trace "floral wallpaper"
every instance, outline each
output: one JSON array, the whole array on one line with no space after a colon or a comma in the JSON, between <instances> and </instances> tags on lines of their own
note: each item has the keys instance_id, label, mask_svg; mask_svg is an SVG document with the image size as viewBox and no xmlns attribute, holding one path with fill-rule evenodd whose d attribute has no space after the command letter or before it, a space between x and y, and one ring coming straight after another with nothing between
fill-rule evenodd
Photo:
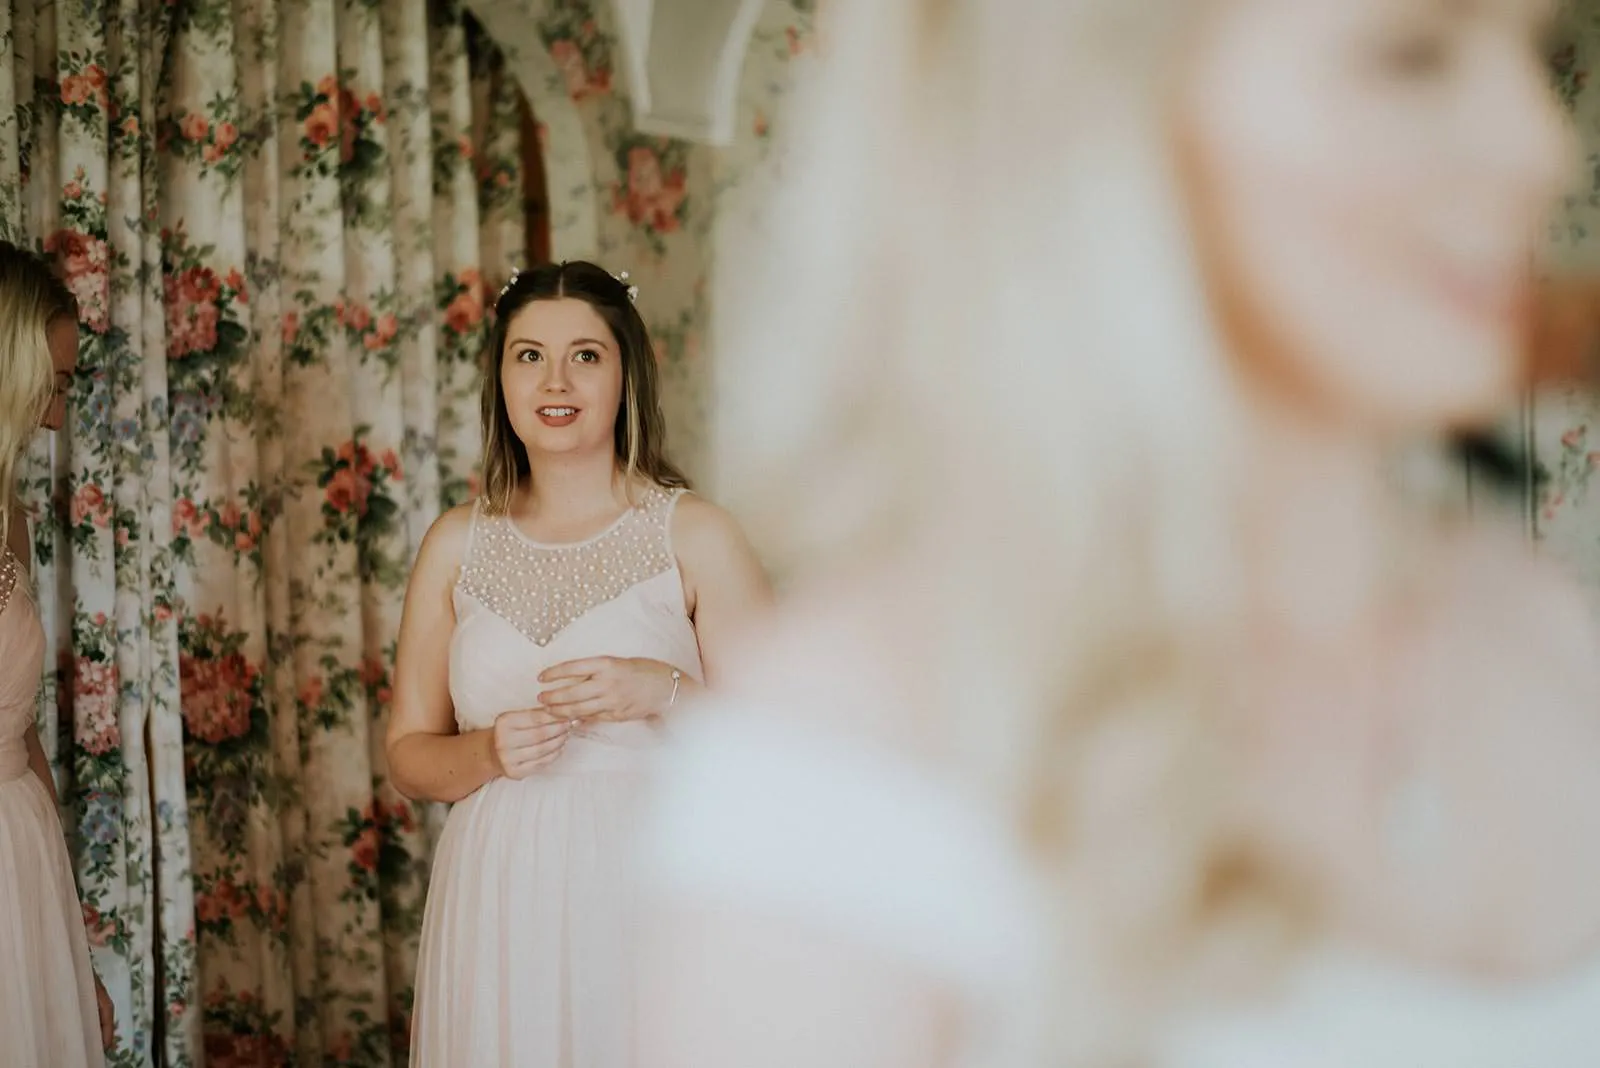
<instances>
[{"instance_id":1,"label":"floral wallpaper","mask_svg":"<svg viewBox=\"0 0 1600 1068\"><path fill-rule=\"evenodd\" d=\"M1577 567L1595 590L1595 604L1600 607L1600 487L1595 476L1600 467L1600 402L1592 391L1567 390L1544 393L1529 402L1526 433L1545 483L1530 507L1530 523L1535 535L1549 551ZM1600 63L1600 6L1570 5L1566 22L1567 40L1554 54L1552 63L1560 94L1572 110L1582 150L1583 165L1561 219L1551 229L1551 251L1557 264L1591 273L1600 272L1600 92L1591 75Z\"/></svg>"},{"instance_id":2,"label":"floral wallpaper","mask_svg":"<svg viewBox=\"0 0 1600 1068\"><path fill-rule=\"evenodd\" d=\"M740 92L740 133L732 147L715 148L637 134L633 129L611 5L587 0L477 0L471 7L500 45L540 119L551 198L553 255L558 259L592 256L612 270L628 270L640 288L639 307L659 347L670 448L693 477L705 473L709 378L704 350L715 229L734 191L756 184L782 97L793 77L792 61L809 53L813 36L814 0L769 0L760 16L744 66Z\"/></svg>"}]
</instances>

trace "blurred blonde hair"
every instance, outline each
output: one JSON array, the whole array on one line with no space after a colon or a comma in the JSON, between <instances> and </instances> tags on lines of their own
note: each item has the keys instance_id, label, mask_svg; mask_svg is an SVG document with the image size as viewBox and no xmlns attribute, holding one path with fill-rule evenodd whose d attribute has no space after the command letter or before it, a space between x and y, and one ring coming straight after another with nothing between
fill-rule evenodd
<instances>
[{"instance_id":1,"label":"blurred blonde hair","mask_svg":"<svg viewBox=\"0 0 1600 1068\"><path fill-rule=\"evenodd\" d=\"M54 392L54 373L48 339L48 327L59 318L77 319L77 304L71 293L42 257L8 242L0 240L0 539L8 538L13 517L15 486L21 461Z\"/></svg>"},{"instance_id":2,"label":"blurred blonde hair","mask_svg":"<svg viewBox=\"0 0 1600 1068\"><path fill-rule=\"evenodd\" d=\"M830 8L824 58L799 95L778 176L753 232L728 240L720 270L714 477L779 575L792 579L900 554L923 528L967 507L987 512L984 539L950 553L945 580L969 644L929 671L951 670L949 722L1013 734L1007 754L988 769L993 787L1012 791L1019 821L1053 879L1060 943L1055 1056L1091 1061L1141 1027L1111 1018L1192 964L1223 915L1295 916L1297 895L1223 825L1218 785L1226 780L1220 665L1236 641L1241 560L1230 503L1243 470L1235 383L1206 299L1173 153L1169 111L1178 53L1197 5L1157 0L875 0Z\"/></svg>"}]
</instances>

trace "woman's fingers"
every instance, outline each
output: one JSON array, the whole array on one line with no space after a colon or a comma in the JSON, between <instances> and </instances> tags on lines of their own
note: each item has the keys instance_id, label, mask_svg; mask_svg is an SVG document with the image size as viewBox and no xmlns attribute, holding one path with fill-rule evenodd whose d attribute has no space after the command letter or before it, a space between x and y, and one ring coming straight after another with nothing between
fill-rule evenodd
<instances>
[{"instance_id":1,"label":"woman's fingers","mask_svg":"<svg viewBox=\"0 0 1600 1068\"><path fill-rule=\"evenodd\" d=\"M600 657L566 662L549 667L539 677L540 681L546 683L569 680L579 680L589 678L606 671L614 662L614 658Z\"/></svg>"},{"instance_id":2,"label":"woman's fingers","mask_svg":"<svg viewBox=\"0 0 1600 1068\"><path fill-rule=\"evenodd\" d=\"M572 717L567 717L544 722L521 733L517 739L520 746L526 748L533 748L564 739L570 728L568 720Z\"/></svg>"},{"instance_id":3,"label":"woman's fingers","mask_svg":"<svg viewBox=\"0 0 1600 1068\"><path fill-rule=\"evenodd\" d=\"M560 713L570 719L581 721L600 717L611 709L611 703L604 697L596 697L571 705L561 706Z\"/></svg>"},{"instance_id":4,"label":"woman's fingers","mask_svg":"<svg viewBox=\"0 0 1600 1068\"><path fill-rule=\"evenodd\" d=\"M508 761L506 769L508 776L512 778L521 778L554 760L563 750L568 734L567 729L564 724L560 732L546 740L521 749Z\"/></svg>"},{"instance_id":5,"label":"woman's fingers","mask_svg":"<svg viewBox=\"0 0 1600 1068\"><path fill-rule=\"evenodd\" d=\"M553 689L540 694L539 699L541 704L550 708L560 708L586 702L603 695L606 688L600 680L588 679L573 684Z\"/></svg>"}]
</instances>

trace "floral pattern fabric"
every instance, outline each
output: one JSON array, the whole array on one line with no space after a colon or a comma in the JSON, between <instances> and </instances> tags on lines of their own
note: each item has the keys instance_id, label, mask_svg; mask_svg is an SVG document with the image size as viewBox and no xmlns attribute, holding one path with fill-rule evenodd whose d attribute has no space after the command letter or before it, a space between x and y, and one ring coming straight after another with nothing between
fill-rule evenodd
<instances>
[{"instance_id":1,"label":"floral pattern fabric","mask_svg":"<svg viewBox=\"0 0 1600 1068\"><path fill-rule=\"evenodd\" d=\"M1576 566L1595 591L1595 605L1600 606L1600 491L1594 476L1600 469L1600 403L1593 392L1565 390L1535 397L1528 410L1528 430L1543 481L1537 498L1530 502L1531 529L1551 552ZM1559 94L1572 111L1585 159L1578 188L1566 201L1566 209L1550 233L1555 259L1566 267L1588 273L1600 272L1600 168L1600 94L1589 75L1600 62L1600 12L1591 5L1571 5L1566 26L1568 37L1551 57Z\"/></svg>"},{"instance_id":2,"label":"floral pattern fabric","mask_svg":"<svg viewBox=\"0 0 1600 1068\"><path fill-rule=\"evenodd\" d=\"M1531 528L1540 542L1553 553L1579 569L1595 591L1595 604L1600 607L1600 500L1594 478L1600 469L1600 404L1592 391L1566 390L1534 397L1528 412L1528 428L1543 483L1529 510ZM1600 270L1600 172L1595 165L1600 156L1600 96L1590 74L1600 62L1600 17L1591 4L1573 8L1568 21L1569 37L1551 57L1559 94L1572 111L1586 162L1578 189L1567 199L1566 208L1551 234L1553 257L1564 266L1592 274Z\"/></svg>"}]
</instances>

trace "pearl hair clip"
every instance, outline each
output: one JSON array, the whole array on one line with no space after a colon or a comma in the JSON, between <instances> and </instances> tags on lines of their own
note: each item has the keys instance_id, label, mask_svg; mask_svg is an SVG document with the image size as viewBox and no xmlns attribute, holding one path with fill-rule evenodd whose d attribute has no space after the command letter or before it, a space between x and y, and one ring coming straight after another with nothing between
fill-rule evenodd
<instances>
[{"instance_id":1,"label":"pearl hair clip","mask_svg":"<svg viewBox=\"0 0 1600 1068\"><path fill-rule=\"evenodd\" d=\"M626 290L630 303L636 303L639 292L638 285L629 284L630 275L628 271L624 270L612 276L619 282L626 286Z\"/></svg>"},{"instance_id":2,"label":"pearl hair clip","mask_svg":"<svg viewBox=\"0 0 1600 1068\"><path fill-rule=\"evenodd\" d=\"M502 288L496 298L496 304L498 304L516 283L520 275L520 268L513 268L506 283Z\"/></svg>"}]
</instances>

